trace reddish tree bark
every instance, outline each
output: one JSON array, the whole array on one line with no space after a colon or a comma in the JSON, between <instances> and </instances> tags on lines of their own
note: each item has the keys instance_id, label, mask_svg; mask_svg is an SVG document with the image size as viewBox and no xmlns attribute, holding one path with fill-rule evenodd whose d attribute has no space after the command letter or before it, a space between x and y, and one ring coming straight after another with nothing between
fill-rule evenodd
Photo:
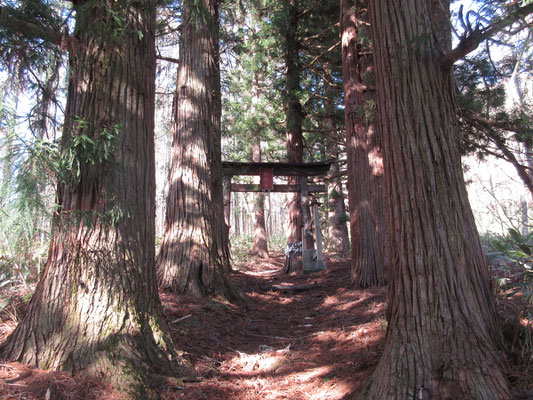
<instances>
[{"instance_id":1,"label":"reddish tree bark","mask_svg":"<svg viewBox=\"0 0 533 400\"><path fill-rule=\"evenodd\" d=\"M328 182L328 218L329 222L328 231L328 247L330 251L334 251L343 254L347 253L350 247L346 218L346 211L344 199L344 192L342 188L342 183L340 178L334 178ZM333 175L339 172L338 164L333 164L330 170L330 174Z\"/></svg>"},{"instance_id":2,"label":"reddish tree bark","mask_svg":"<svg viewBox=\"0 0 533 400\"><path fill-rule=\"evenodd\" d=\"M265 193L255 193L254 212L254 232L253 253L256 257L263 258L268 258L268 247L265 220L265 212L264 208L265 198ZM261 148L260 143L252 145L252 162L261 162Z\"/></svg>"},{"instance_id":3,"label":"reddish tree bark","mask_svg":"<svg viewBox=\"0 0 533 400\"><path fill-rule=\"evenodd\" d=\"M152 385L160 381L156 376L188 373L190 367L176 350L161 309L154 267L155 225L154 107L155 103L155 4L150 1L105 1L74 2L77 22L75 32L76 52L70 56L70 74L62 149L63 159L67 164L59 183L57 193L58 208L55 214L52 238L46 265L24 318L0 349L3 357L44 368L74 372L83 371L106 379L132 397L148 398L154 395ZM117 16L124 23L117 25Z\"/></svg>"},{"instance_id":4,"label":"reddish tree bark","mask_svg":"<svg viewBox=\"0 0 533 400\"><path fill-rule=\"evenodd\" d=\"M341 178L336 176L339 172L339 167L338 163L333 163L328 174L330 178L327 182L328 196L328 219L329 223L328 230L328 247L330 251L334 251L343 254L347 253L350 247L346 217L345 197ZM328 151L330 158L337 159L339 155L338 144L330 142ZM326 121L326 129L333 133L333 123L329 117ZM333 113L333 107L331 107L330 112Z\"/></svg>"},{"instance_id":5,"label":"reddish tree bark","mask_svg":"<svg viewBox=\"0 0 533 400\"><path fill-rule=\"evenodd\" d=\"M383 162L381 152L381 138L380 131L376 124L375 97L367 88L374 78L372 60L367 49L363 49L364 56L359 55L362 45L358 35L365 33L369 35L368 28L362 20L368 21L365 2L360 3L356 14L354 0L341 0L341 27L345 100L345 112L346 130L349 204L351 237L351 274L352 284L360 287L379 286L385 282L385 267L388 257L388 250L385 226L385 205L383 199Z\"/></svg>"},{"instance_id":6,"label":"reddish tree bark","mask_svg":"<svg viewBox=\"0 0 533 400\"><path fill-rule=\"evenodd\" d=\"M510 399L509 388L502 366L503 342L489 281L488 270L468 200L460 162L458 125L455 98L455 86L451 69L442 63L451 47L449 3L445 1L405 0L369 1L376 68L379 121L384 134L385 175L387 204L390 214L391 252L393 262L391 266L387 337L382 357L364 393L365 399Z\"/></svg>"},{"instance_id":7,"label":"reddish tree bark","mask_svg":"<svg viewBox=\"0 0 533 400\"><path fill-rule=\"evenodd\" d=\"M297 39L298 23L297 0L284 0L284 7L288 17L288 24L286 28L284 37L285 51L284 57L286 70L285 75L286 129L286 145L288 162L302 163L303 159L303 142L302 125L304 117L302 106L296 93L300 88L300 75L299 52L300 44ZM290 246L302 241L302 222L300 193L294 193L291 197L288 205L289 221L289 232L286 244ZM301 253L292 251L287 254L285 262L285 273L297 272L302 269ZM298 177L289 177L288 184L299 184Z\"/></svg>"},{"instance_id":8,"label":"reddish tree bark","mask_svg":"<svg viewBox=\"0 0 533 400\"><path fill-rule=\"evenodd\" d=\"M167 202L165 231L157 261L158 278L162 288L199 297L215 294L230 300L239 297L236 289L229 280L230 260L228 230L224 217L221 158L219 49L218 44L218 0L185 0L183 4L183 25L180 39L178 76L174 102L174 126L169 194Z\"/></svg>"}]
</instances>

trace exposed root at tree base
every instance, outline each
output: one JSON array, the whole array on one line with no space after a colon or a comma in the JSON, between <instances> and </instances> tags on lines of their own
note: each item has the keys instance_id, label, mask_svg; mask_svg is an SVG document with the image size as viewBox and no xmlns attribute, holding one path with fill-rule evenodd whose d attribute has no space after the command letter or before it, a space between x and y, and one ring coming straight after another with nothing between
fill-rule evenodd
<instances>
[{"instance_id":1,"label":"exposed root at tree base","mask_svg":"<svg viewBox=\"0 0 533 400\"><path fill-rule=\"evenodd\" d=\"M237 265L232 277L241 291L248 297L248 301L233 304L225 301L193 299L161 292L163 307L177 346L193 364L200 379L161 378L155 380L156 390L163 400L270 400L286 399L319 400L345 400L357 398L378 362L382 349L386 325L384 316L386 288L354 290L350 287L349 259L328 255L325 260L329 270L308 275L286 276L283 272L284 257L276 257L265 260L249 260L247 264ZM32 400L43 399L48 389L52 395L50 399L118 400L121 394L104 383L81 375L72 376L63 373L42 371L17 364L0 361L0 397L15 396ZM316 285L315 289L302 292L261 292L260 286L285 285ZM533 386L533 379L522 371L519 391L524 395L516 399L526 399ZM12 318L3 312L0 327L0 342L15 327ZM23 306L17 308L19 317L24 310Z\"/></svg>"}]
</instances>

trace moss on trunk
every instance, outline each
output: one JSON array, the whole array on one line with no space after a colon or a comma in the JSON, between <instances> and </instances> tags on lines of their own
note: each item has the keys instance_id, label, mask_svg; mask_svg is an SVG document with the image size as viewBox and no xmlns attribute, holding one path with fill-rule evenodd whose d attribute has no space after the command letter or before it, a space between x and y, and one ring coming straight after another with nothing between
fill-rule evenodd
<instances>
[{"instance_id":1,"label":"moss on trunk","mask_svg":"<svg viewBox=\"0 0 533 400\"><path fill-rule=\"evenodd\" d=\"M192 373L191 367L176 349L161 309L154 266L155 214L154 184L155 180L154 152L155 4L150 1L106 1L75 2L77 22L75 32L76 52L70 55L70 75L64 132L61 145L62 157L66 164L59 178L57 194L58 203L47 262L26 315L0 349L3 357L43 368L88 373L107 380L132 398L146 398L154 395L151 376L155 374L180 376Z\"/></svg>"}]
</instances>

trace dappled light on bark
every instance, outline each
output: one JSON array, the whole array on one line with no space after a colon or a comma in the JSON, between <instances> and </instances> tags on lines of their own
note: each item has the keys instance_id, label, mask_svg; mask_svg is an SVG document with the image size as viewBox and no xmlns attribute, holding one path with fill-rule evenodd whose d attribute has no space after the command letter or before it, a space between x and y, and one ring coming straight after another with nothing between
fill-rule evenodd
<instances>
[{"instance_id":1,"label":"dappled light on bark","mask_svg":"<svg viewBox=\"0 0 533 400\"><path fill-rule=\"evenodd\" d=\"M125 396L151 398L154 394L155 376L191 374L190 366L176 349L161 310L154 270L155 227L154 170L154 145L155 9L150 2L100 2L88 1L75 8L77 15L76 37L78 48L77 55L71 55L65 126L61 149L64 155L74 154L74 162L60 178L57 193L58 208L55 214L48 260L24 318L0 349L3 357L44 368L72 372L85 372L105 379L124 392ZM114 37L110 32L117 15L128 23Z\"/></svg>"},{"instance_id":2,"label":"dappled light on bark","mask_svg":"<svg viewBox=\"0 0 533 400\"><path fill-rule=\"evenodd\" d=\"M438 399L510 399L509 386L503 370L503 342L493 296L489 282L488 269L468 201L460 160L454 84L451 70L441 66L442 55L451 49L449 2L408 2L387 1L369 2L377 80L379 121L383 134L387 207L390 213L391 261L387 340L381 360L364 394L364 398L381 400L403 398Z\"/></svg>"},{"instance_id":3,"label":"dappled light on bark","mask_svg":"<svg viewBox=\"0 0 533 400\"><path fill-rule=\"evenodd\" d=\"M221 163L220 110L220 82L218 52L218 0L201 1L198 8L191 0L184 2L184 24L180 39L179 56L180 62L174 99L172 161L169 175L170 185L167 203L165 230L157 262L158 279L161 287L179 293L185 292L197 297L218 296L231 300L240 296L229 280L230 261L228 228L224 220L223 191Z\"/></svg>"},{"instance_id":4,"label":"dappled light on bark","mask_svg":"<svg viewBox=\"0 0 533 400\"><path fill-rule=\"evenodd\" d=\"M355 2L350 0L341 0L341 34L343 57L344 93L348 174L347 186L348 184L350 220L352 267L351 278L353 285L361 287L379 286L385 283L386 266L388 262L388 239L386 233L386 225L383 185L383 175L380 131L376 124L375 93L370 93L368 88L374 79L372 54L363 47L362 40L358 35L363 35L368 29L367 25L368 17L365 7L355 7Z\"/></svg>"},{"instance_id":5,"label":"dappled light on bark","mask_svg":"<svg viewBox=\"0 0 533 400\"><path fill-rule=\"evenodd\" d=\"M298 9L296 0L291 0L284 3L284 7L288 18L284 38L285 85L286 89L285 93L286 135L287 162L301 163L303 159L303 139L302 134L303 112L301 104L296 92L300 87L300 69L298 52L300 45L297 34L298 28ZM301 230L302 224L300 193L295 193L290 196L288 207L289 217L289 231L287 239L287 248L302 241L302 234ZM290 273L301 271L302 267L301 253L291 251L286 254L285 272ZM288 177L288 184L298 184L298 177Z\"/></svg>"}]
</instances>

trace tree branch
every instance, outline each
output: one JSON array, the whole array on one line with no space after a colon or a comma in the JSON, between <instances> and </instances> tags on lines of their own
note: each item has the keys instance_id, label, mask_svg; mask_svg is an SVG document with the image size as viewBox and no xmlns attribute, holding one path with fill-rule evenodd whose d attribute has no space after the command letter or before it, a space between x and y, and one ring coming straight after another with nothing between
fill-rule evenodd
<instances>
[{"instance_id":1,"label":"tree branch","mask_svg":"<svg viewBox=\"0 0 533 400\"><path fill-rule=\"evenodd\" d=\"M0 27L4 28L11 32L29 39L40 39L61 47L63 39L63 35L58 31L44 25L38 25L34 23L20 20L15 18L6 11L6 7L0 7Z\"/></svg>"},{"instance_id":2,"label":"tree branch","mask_svg":"<svg viewBox=\"0 0 533 400\"><path fill-rule=\"evenodd\" d=\"M170 57L166 57L161 55L157 55L156 58L156 59L169 62L178 64L180 63L179 59L174 58Z\"/></svg>"},{"instance_id":3,"label":"tree branch","mask_svg":"<svg viewBox=\"0 0 533 400\"><path fill-rule=\"evenodd\" d=\"M494 20L487 27L481 28L478 27L467 36L463 37L458 46L445 56L442 61L442 67L448 69L452 67L454 63L476 49L482 42L498 32L511 25L518 20L527 16L533 13L533 3L530 3L522 7L512 7L512 11L501 17Z\"/></svg>"},{"instance_id":4,"label":"tree branch","mask_svg":"<svg viewBox=\"0 0 533 400\"><path fill-rule=\"evenodd\" d=\"M327 182L328 181L332 180L345 176L347 176L348 172L346 168L345 170L341 170L338 172L334 174L329 175L323 178L323 181Z\"/></svg>"},{"instance_id":5,"label":"tree branch","mask_svg":"<svg viewBox=\"0 0 533 400\"><path fill-rule=\"evenodd\" d=\"M341 44L341 41L339 41L333 45L323 52L319 54L310 62L305 66L304 65L303 70L308 68L314 64L317 60L329 52L330 52L336 47Z\"/></svg>"},{"instance_id":6,"label":"tree branch","mask_svg":"<svg viewBox=\"0 0 533 400\"><path fill-rule=\"evenodd\" d=\"M463 109L461 112L461 117L468 120L473 121L479 124L489 127L517 133L524 133L528 131L527 127L521 124L517 124L499 121L490 120L480 115L469 110Z\"/></svg>"},{"instance_id":7,"label":"tree branch","mask_svg":"<svg viewBox=\"0 0 533 400\"><path fill-rule=\"evenodd\" d=\"M530 169L521 163L500 137L491 130L495 125L491 125L491 121L484 118L473 113L467 111L462 114L463 118L471 121L485 134L488 140L495 144L498 149L503 155L500 157L511 163L515 168L520 178L533 197L533 178L530 173ZM511 129L500 128L506 130L515 131ZM483 147L482 150L486 150Z\"/></svg>"}]
</instances>

